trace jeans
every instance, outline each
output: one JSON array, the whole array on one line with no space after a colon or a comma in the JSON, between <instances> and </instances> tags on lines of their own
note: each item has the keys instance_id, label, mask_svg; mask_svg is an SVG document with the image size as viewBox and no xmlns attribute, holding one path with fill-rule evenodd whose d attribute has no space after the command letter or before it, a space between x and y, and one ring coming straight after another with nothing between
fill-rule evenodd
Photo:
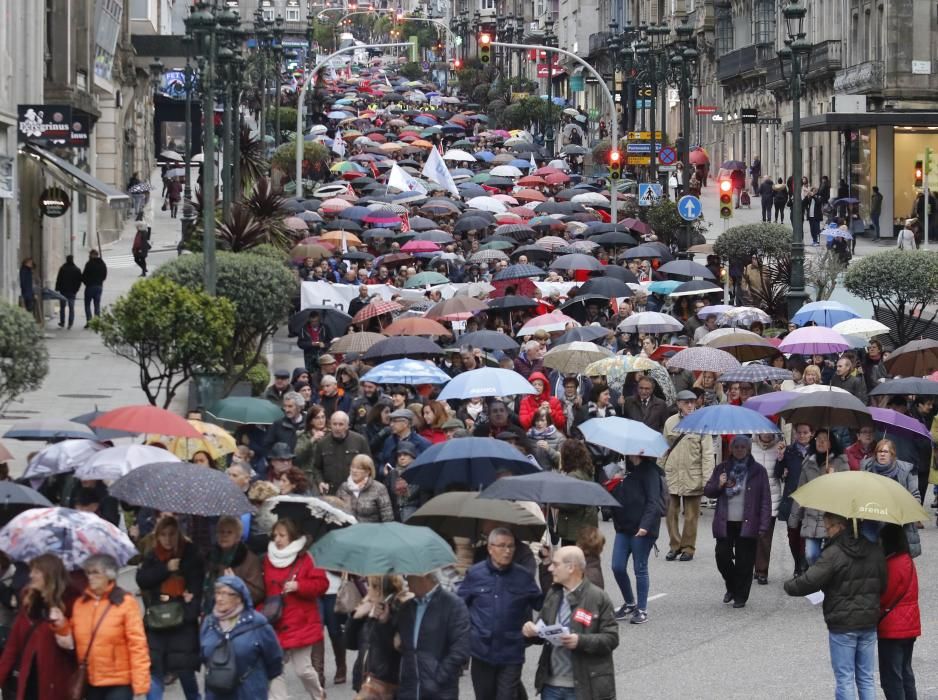
<instances>
[{"instance_id":1,"label":"jeans","mask_svg":"<svg viewBox=\"0 0 938 700\"><path fill-rule=\"evenodd\" d=\"M541 694L541 700L576 700L576 689L572 687L569 688L565 687L544 685L542 689Z\"/></svg>"},{"instance_id":2,"label":"jeans","mask_svg":"<svg viewBox=\"0 0 938 700\"><path fill-rule=\"evenodd\" d=\"M875 657L877 634L875 626L867 629L842 632L829 631L829 644L832 668L835 676L835 700L875 700L876 694L874 681Z\"/></svg>"},{"instance_id":3,"label":"jeans","mask_svg":"<svg viewBox=\"0 0 938 700\"><path fill-rule=\"evenodd\" d=\"M186 700L201 700L198 683L194 671L182 671L177 674L179 681L184 693ZM161 700L164 696L164 687L162 675L151 674L151 680L150 689L146 696L147 700Z\"/></svg>"},{"instance_id":4,"label":"jeans","mask_svg":"<svg viewBox=\"0 0 938 700\"><path fill-rule=\"evenodd\" d=\"M127 685L119 686L102 686L98 687L88 686L85 697L86 700L133 700L133 692L131 686Z\"/></svg>"},{"instance_id":5,"label":"jeans","mask_svg":"<svg viewBox=\"0 0 938 700\"><path fill-rule=\"evenodd\" d=\"M880 684L887 700L917 700L917 694L912 666L912 657L915 638L905 639L878 639L878 650L880 677Z\"/></svg>"},{"instance_id":6,"label":"jeans","mask_svg":"<svg viewBox=\"0 0 938 700\"><path fill-rule=\"evenodd\" d=\"M103 290L103 285L94 285L85 287L84 302L86 321L90 321L92 317L92 305L93 303L95 317L100 315L101 298Z\"/></svg>"},{"instance_id":7,"label":"jeans","mask_svg":"<svg viewBox=\"0 0 938 700\"><path fill-rule=\"evenodd\" d=\"M821 554L823 539L819 538L805 538L805 556L808 566L812 565L817 561Z\"/></svg>"},{"instance_id":8,"label":"jeans","mask_svg":"<svg viewBox=\"0 0 938 700\"><path fill-rule=\"evenodd\" d=\"M646 611L649 587L648 560L651 549L656 539L648 535L640 537L617 533L615 539L612 560L612 570L616 581L624 598L625 604L637 604L638 609ZM637 600L633 593L627 570L629 556L633 561L633 567L635 575Z\"/></svg>"},{"instance_id":9,"label":"jeans","mask_svg":"<svg viewBox=\"0 0 938 700\"><path fill-rule=\"evenodd\" d=\"M471 677L474 693L477 700L518 700L520 686L522 665L494 665L476 658L472 658L471 665Z\"/></svg>"},{"instance_id":10,"label":"jeans","mask_svg":"<svg viewBox=\"0 0 938 700\"><path fill-rule=\"evenodd\" d=\"M59 301L60 320L59 326L65 326L66 306L68 310L68 327L71 328L74 322L75 308L75 295L65 296L65 299Z\"/></svg>"},{"instance_id":11,"label":"jeans","mask_svg":"<svg viewBox=\"0 0 938 700\"><path fill-rule=\"evenodd\" d=\"M881 214L877 213L875 214L871 214L871 221L875 232L875 236L874 240L879 240L880 236L881 236L879 219Z\"/></svg>"},{"instance_id":12,"label":"jeans","mask_svg":"<svg viewBox=\"0 0 938 700\"><path fill-rule=\"evenodd\" d=\"M342 627L347 619L347 615L335 612L336 594L330 594L319 597L319 610L323 626L327 633L330 639L342 639Z\"/></svg>"}]
</instances>

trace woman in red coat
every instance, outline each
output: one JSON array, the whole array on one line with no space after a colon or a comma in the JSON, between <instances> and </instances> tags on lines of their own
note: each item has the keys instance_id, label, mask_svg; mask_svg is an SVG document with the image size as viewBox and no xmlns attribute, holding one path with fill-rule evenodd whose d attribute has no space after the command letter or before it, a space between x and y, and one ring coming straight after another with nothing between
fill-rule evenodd
<instances>
[{"instance_id":1,"label":"woman in red coat","mask_svg":"<svg viewBox=\"0 0 938 700\"><path fill-rule=\"evenodd\" d=\"M548 380L542 372L532 372L528 379L538 393L534 395L527 395L522 399L519 409L519 417L522 427L526 430L531 428L539 408L546 403L550 412L553 424L560 432L565 432L566 419L561 402L555 397L550 394Z\"/></svg>"},{"instance_id":2,"label":"woman in red coat","mask_svg":"<svg viewBox=\"0 0 938 700\"><path fill-rule=\"evenodd\" d=\"M29 583L24 589L21 609L16 617L0 660L0 686L6 686L14 671L19 672L15 699L60 700L66 696L70 680L76 668L74 653L59 648L51 625L70 616L72 604L79 593L70 587L67 573L61 559L51 554L43 554L30 561Z\"/></svg>"},{"instance_id":3,"label":"woman in red coat","mask_svg":"<svg viewBox=\"0 0 938 700\"><path fill-rule=\"evenodd\" d=\"M328 590L328 581L324 571L315 567L312 557L307 552L307 539L292 520L282 518L273 527L267 555L264 560L265 596L269 598L283 596L282 615L273 625L284 654L284 669L290 664L312 700L322 700L325 696L317 673L312 663L311 652L313 645L322 642L324 637L323 628L319 613L318 600ZM271 682L268 700L287 700L288 695L283 673Z\"/></svg>"},{"instance_id":4,"label":"woman in red coat","mask_svg":"<svg viewBox=\"0 0 938 700\"><path fill-rule=\"evenodd\" d=\"M433 444L436 444L447 441L447 437L445 432L443 426L449 418L448 412L444 404L438 401L430 401L422 407L422 416L426 427L418 433Z\"/></svg>"},{"instance_id":5,"label":"woman in red coat","mask_svg":"<svg viewBox=\"0 0 938 700\"><path fill-rule=\"evenodd\" d=\"M881 615L878 627L878 650L881 685L887 700L903 700L916 697L915 681L912 665L913 648L916 638L921 635L920 611L918 597L919 590L916 567L909 553L909 547L905 533L901 526L886 524L881 531L881 539L887 563L887 585L880 598Z\"/></svg>"}]
</instances>

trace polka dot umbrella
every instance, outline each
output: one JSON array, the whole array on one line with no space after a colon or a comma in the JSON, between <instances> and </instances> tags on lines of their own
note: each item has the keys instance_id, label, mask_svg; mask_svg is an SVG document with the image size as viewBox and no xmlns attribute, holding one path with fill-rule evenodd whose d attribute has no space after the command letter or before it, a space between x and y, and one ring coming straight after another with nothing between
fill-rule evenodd
<instances>
[{"instance_id":1,"label":"polka dot umbrella","mask_svg":"<svg viewBox=\"0 0 938 700\"><path fill-rule=\"evenodd\" d=\"M250 503L237 485L223 472L185 462L147 464L135 469L112 484L109 494L131 505L152 508L156 510L182 514L208 516L232 515L239 516L252 510Z\"/></svg>"}]
</instances>

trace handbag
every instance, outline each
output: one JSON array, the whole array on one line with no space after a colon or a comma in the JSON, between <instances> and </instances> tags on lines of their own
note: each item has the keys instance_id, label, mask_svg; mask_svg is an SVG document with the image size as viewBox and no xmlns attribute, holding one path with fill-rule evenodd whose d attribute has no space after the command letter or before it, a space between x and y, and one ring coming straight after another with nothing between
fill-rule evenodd
<instances>
[{"instance_id":1,"label":"handbag","mask_svg":"<svg viewBox=\"0 0 938 700\"><path fill-rule=\"evenodd\" d=\"M398 686L394 684L380 680L369 675L364 682L354 700L394 700Z\"/></svg>"},{"instance_id":2,"label":"handbag","mask_svg":"<svg viewBox=\"0 0 938 700\"><path fill-rule=\"evenodd\" d=\"M181 601L168 601L170 602L161 603L147 607L145 614L145 622L148 629L155 630L169 630L179 627L184 623L185 611L185 607Z\"/></svg>"},{"instance_id":3,"label":"handbag","mask_svg":"<svg viewBox=\"0 0 938 700\"><path fill-rule=\"evenodd\" d=\"M266 597L262 604L260 612L268 621L272 626L277 624L282 617L285 604L285 594L282 593ZM291 568L285 583L291 581L295 570L299 562L299 556Z\"/></svg>"},{"instance_id":4,"label":"handbag","mask_svg":"<svg viewBox=\"0 0 938 700\"><path fill-rule=\"evenodd\" d=\"M110 601L93 629L91 636L88 643L84 657L79 663L78 667L72 675L68 683L67 696L67 700L83 700L87 692L88 682L87 674L88 670L88 665L87 660L95 638L100 627L111 608L111 604Z\"/></svg>"},{"instance_id":5,"label":"handbag","mask_svg":"<svg viewBox=\"0 0 938 700\"><path fill-rule=\"evenodd\" d=\"M348 577L346 572L342 577L342 582L337 590L335 604L334 608L336 613L343 614L352 614L362 601L362 595L356 583Z\"/></svg>"}]
</instances>

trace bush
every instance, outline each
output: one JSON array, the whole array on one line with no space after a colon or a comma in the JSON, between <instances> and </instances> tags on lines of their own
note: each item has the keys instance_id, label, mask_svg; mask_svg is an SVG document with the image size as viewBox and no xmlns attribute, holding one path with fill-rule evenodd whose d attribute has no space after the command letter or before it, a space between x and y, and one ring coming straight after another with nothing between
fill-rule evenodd
<instances>
[{"instance_id":1,"label":"bush","mask_svg":"<svg viewBox=\"0 0 938 700\"><path fill-rule=\"evenodd\" d=\"M757 254L764 259L777 259L790 255L791 249L791 228L782 224L768 223L759 223L731 227L719 236L714 244L714 252L726 259L744 258L748 260L752 254Z\"/></svg>"},{"instance_id":2,"label":"bush","mask_svg":"<svg viewBox=\"0 0 938 700\"><path fill-rule=\"evenodd\" d=\"M48 372L48 353L42 331L31 314L20 308L7 303L0 302L0 371L0 413L23 393L39 389Z\"/></svg>"},{"instance_id":3,"label":"bush","mask_svg":"<svg viewBox=\"0 0 938 700\"><path fill-rule=\"evenodd\" d=\"M330 152L321 142L305 141L303 151L303 177L308 177L320 170L322 166L327 165L330 159ZM271 160L271 166L279 169L290 179L295 178L295 163L296 143L294 139L289 142L281 145L275 152Z\"/></svg>"},{"instance_id":4,"label":"bush","mask_svg":"<svg viewBox=\"0 0 938 700\"><path fill-rule=\"evenodd\" d=\"M662 200L647 208L646 221L653 229L660 242L669 244L676 239L682 249L705 242L701 229L705 225L701 219L691 222L686 222L679 214L676 203L670 200ZM684 242L683 238L684 226L689 223L690 232L690 240Z\"/></svg>"},{"instance_id":5,"label":"bush","mask_svg":"<svg viewBox=\"0 0 938 700\"><path fill-rule=\"evenodd\" d=\"M271 382L271 376L268 367L262 363L257 363L245 373L244 380L250 383L251 387L251 394L256 397L262 395Z\"/></svg>"},{"instance_id":6,"label":"bush","mask_svg":"<svg viewBox=\"0 0 938 700\"><path fill-rule=\"evenodd\" d=\"M289 252L277 246L266 243L255 246L249 250L251 254L270 259L285 265L289 262Z\"/></svg>"}]
</instances>

